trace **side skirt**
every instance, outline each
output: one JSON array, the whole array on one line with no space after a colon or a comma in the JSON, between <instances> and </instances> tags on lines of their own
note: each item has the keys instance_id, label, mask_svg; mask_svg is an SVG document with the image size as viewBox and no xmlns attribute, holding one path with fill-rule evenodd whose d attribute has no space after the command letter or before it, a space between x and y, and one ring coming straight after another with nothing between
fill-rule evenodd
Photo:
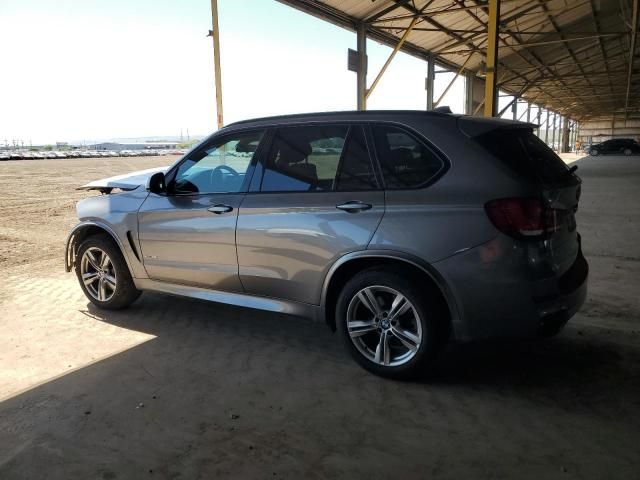
<instances>
[{"instance_id":1,"label":"side skirt","mask_svg":"<svg viewBox=\"0 0 640 480\"><path fill-rule=\"evenodd\" d=\"M226 292L191 286L170 283L147 279L134 278L135 286L141 290L152 291L220 303L290 315L308 317L315 321L323 321L322 310L319 306L304 303L238 293Z\"/></svg>"}]
</instances>

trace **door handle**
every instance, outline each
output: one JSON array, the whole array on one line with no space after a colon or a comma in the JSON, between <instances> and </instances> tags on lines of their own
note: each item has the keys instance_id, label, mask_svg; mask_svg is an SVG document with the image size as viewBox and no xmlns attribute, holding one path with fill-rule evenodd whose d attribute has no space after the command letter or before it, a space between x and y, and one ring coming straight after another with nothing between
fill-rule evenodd
<instances>
[{"instance_id":1,"label":"door handle","mask_svg":"<svg viewBox=\"0 0 640 480\"><path fill-rule=\"evenodd\" d=\"M231 206L223 204L217 204L207 209L209 212L217 214L221 214L230 212L234 209Z\"/></svg>"},{"instance_id":2,"label":"door handle","mask_svg":"<svg viewBox=\"0 0 640 480\"><path fill-rule=\"evenodd\" d=\"M350 213L354 213L371 209L373 205L357 201L350 201L343 204L337 205L336 208Z\"/></svg>"}]
</instances>

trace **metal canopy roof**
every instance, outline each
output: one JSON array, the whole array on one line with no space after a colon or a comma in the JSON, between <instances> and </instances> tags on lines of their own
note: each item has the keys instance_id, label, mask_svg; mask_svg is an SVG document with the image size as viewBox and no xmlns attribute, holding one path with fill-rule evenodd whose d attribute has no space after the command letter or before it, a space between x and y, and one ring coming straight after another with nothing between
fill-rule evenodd
<instances>
[{"instance_id":1,"label":"metal canopy roof","mask_svg":"<svg viewBox=\"0 0 640 480\"><path fill-rule=\"evenodd\" d=\"M640 119L640 62L634 63L630 50L636 50L636 34L638 30L638 0L502 0L500 10L498 85L501 89L576 119L609 118L616 114ZM486 58L488 7L485 0L278 0L283 3L349 29L353 29L365 22L368 37L394 47L414 20L419 17L401 49L407 53L425 59L432 53L444 65L456 70L463 66L482 77Z\"/></svg>"}]
</instances>

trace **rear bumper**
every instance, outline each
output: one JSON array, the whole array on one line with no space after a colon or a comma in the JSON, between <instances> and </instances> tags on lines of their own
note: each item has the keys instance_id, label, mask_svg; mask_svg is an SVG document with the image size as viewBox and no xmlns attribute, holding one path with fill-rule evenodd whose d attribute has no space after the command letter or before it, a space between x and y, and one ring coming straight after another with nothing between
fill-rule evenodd
<instances>
[{"instance_id":1,"label":"rear bumper","mask_svg":"<svg viewBox=\"0 0 640 480\"><path fill-rule=\"evenodd\" d=\"M527 253L497 239L489 243L439 262L434 265L445 279L455 296L460 312L460 317L453 325L453 333L456 340L463 341L499 338L518 338L553 335L559 331L573 315L577 313L586 300L588 285L588 264L580 248L572 266L561 275L540 275L524 258Z\"/></svg>"}]
</instances>

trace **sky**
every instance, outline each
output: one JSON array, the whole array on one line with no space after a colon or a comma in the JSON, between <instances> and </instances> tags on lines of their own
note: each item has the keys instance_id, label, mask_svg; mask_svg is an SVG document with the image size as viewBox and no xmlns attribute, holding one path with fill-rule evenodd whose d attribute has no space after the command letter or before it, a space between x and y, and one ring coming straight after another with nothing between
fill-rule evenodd
<instances>
[{"instance_id":1,"label":"sky","mask_svg":"<svg viewBox=\"0 0 640 480\"><path fill-rule=\"evenodd\" d=\"M91 142L104 139L187 135L204 135L216 130L215 93L212 40L206 36L211 26L210 0L56 0L0 0L0 143L49 144L59 141ZM356 48L356 34L271 0L218 0L221 43L222 86L225 123L260 116L317 111L350 110L356 109L356 74L347 70L347 48ZM399 52L368 101L368 109L426 109L425 77L428 65L423 61ZM368 40L369 86L392 50ZM460 77L441 103L462 114L464 98L464 79ZM453 73L441 73L436 76L435 98L444 90Z\"/></svg>"}]
</instances>

